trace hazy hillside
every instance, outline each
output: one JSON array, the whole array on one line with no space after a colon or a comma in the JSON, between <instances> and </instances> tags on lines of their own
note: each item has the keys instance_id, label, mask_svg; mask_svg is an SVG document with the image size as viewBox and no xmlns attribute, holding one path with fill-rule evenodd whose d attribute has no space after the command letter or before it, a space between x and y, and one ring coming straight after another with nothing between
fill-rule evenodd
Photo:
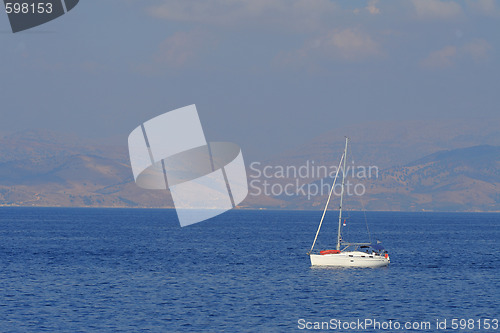
<instances>
[{"instance_id":1,"label":"hazy hillside","mask_svg":"<svg viewBox=\"0 0 500 333\"><path fill-rule=\"evenodd\" d=\"M500 211L500 135L498 123L493 121L470 123L456 121L443 124L423 122L384 124L366 124L322 135L305 145L259 165L260 171L266 166L277 167L299 167L311 162L318 166L336 166L342 150L344 132L353 133L350 148L349 164L354 159L352 166L376 166L378 172L376 177L354 180L351 185L362 184L367 192L362 196L349 197L349 209L400 210ZM42 131L29 131L10 135L0 139L0 205L73 206L108 207L173 207L172 201L168 191L141 190L133 181L126 146L101 146L73 137ZM269 186L283 186L293 183L292 189L298 185L328 184L332 180L318 174L302 177L274 174L269 178L257 177L255 169L250 167L252 161L247 161L249 180L254 185L242 207L254 208L321 209L326 199L326 193L308 196L299 192L292 195L255 193L256 189L263 190L263 181L267 181Z\"/></svg>"},{"instance_id":2,"label":"hazy hillside","mask_svg":"<svg viewBox=\"0 0 500 333\"><path fill-rule=\"evenodd\" d=\"M388 168L396 165L404 165L432 153L443 150L455 149L479 145L500 145L500 118L494 119L448 119L437 122L433 120L380 122L363 123L347 127L336 128L329 132L322 134L301 146L286 152L266 162L273 165L301 165L307 160L314 161L318 164L329 165L337 161L343 150L344 137L349 135L351 155L357 164L368 165L375 165L382 169Z\"/></svg>"},{"instance_id":3,"label":"hazy hillside","mask_svg":"<svg viewBox=\"0 0 500 333\"><path fill-rule=\"evenodd\" d=\"M432 211L500 211L500 146L491 146L483 145L459 149L442 151L429 155L403 166L388 168L380 171L378 177L351 180L351 190L355 184L362 184L365 190L362 195L357 196L352 189L352 195L346 199L346 209L388 210L417 211L427 210ZM326 191L324 195L313 196L310 200L305 196L281 197L284 201L283 207L309 209L323 206L326 201ZM331 179L326 179L326 183L331 183ZM318 180L312 184L321 184Z\"/></svg>"},{"instance_id":4,"label":"hazy hillside","mask_svg":"<svg viewBox=\"0 0 500 333\"><path fill-rule=\"evenodd\" d=\"M425 209L429 210L500 211L500 147L483 145L466 148L438 152L401 167L390 168L382 172L380 182L372 181L374 198L368 207L373 208L377 204L382 205L384 194L391 193L399 195L391 203L401 210L416 210Z\"/></svg>"},{"instance_id":5,"label":"hazy hillside","mask_svg":"<svg viewBox=\"0 0 500 333\"><path fill-rule=\"evenodd\" d=\"M491 145L500 146L500 118L494 119L449 119L438 122L425 120L363 123L348 127L335 129L321 135L300 147L286 152L270 160L261 162L257 171L249 170L249 176L257 177L265 166L271 166L273 171L278 167L294 167L298 169L307 165L307 169L313 169L312 165L319 166L336 166L343 150L345 135L349 135L350 140L348 160L356 166L375 167L380 171L379 177L365 182L368 194L353 202L354 208L360 209L364 206L369 209L378 210L420 210L425 209L448 210L499 210L491 207L495 185L474 182L462 184L463 188L456 186L453 191L439 194L419 193L424 189L419 186L412 187L402 182L392 182L390 173L411 172L411 168L402 166L422 163L418 161L424 156L428 159L437 158L441 151L458 149L455 153L458 159L464 159L461 163L471 163L469 152L461 148L481 145ZM291 208L318 209L324 204L325 196L315 196L310 200L302 195L293 196L280 195L273 197L280 202L273 202L272 207ZM463 191L473 191L480 198L486 190L490 199L483 202L479 199L474 207L464 207ZM283 186L294 183L297 179L285 176L268 179L269 183ZM300 185L311 183L321 185L319 181L323 176L310 174L306 177L300 177ZM262 195L248 197L245 203L251 206L263 202ZM457 172L449 175L448 182L455 176L457 185L466 180L461 173ZM430 175L428 179L423 175L413 175L421 180L423 184L439 181ZM256 181L260 190L265 177L261 177ZM499 166L489 161L488 165L498 170ZM489 151L493 159L497 156L494 151Z\"/></svg>"},{"instance_id":6,"label":"hazy hillside","mask_svg":"<svg viewBox=\"0 0 500 333\"><path fill-rule=\"evenodd\" d=\"M0 140L0 205L73 206L128 207L173 207L170 197L166 191L149 191L143 190L136 186L133 180L129 164L126 147L116 147L94 146L79 139L43 131L29 131L8 136Z\"/></svg>"}]
</instances>

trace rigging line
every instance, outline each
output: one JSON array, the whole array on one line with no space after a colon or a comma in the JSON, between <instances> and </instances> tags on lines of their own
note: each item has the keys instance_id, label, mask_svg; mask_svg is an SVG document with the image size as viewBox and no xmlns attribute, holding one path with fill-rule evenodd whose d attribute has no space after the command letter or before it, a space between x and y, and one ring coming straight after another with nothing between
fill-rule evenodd
<instances>
[{"instance_id":1,"label":"rigging line","mask_svg":"<svg viewBox=\"0 0 500 333\"><path fill-rule=\"evenodd\" d=\"M341 224L342 212L343 202L344 192L346 173L346 164L347 156L348 142L348 138L347 136L345 137L346 141L345 140L344 156L342 174L342 183L340 199L339 216L338 220L339 220L338 226L337 241L336 250L340 250L341 240Z\"/></svg>"},{"instance_id":2,"label":"rigging line","mask_svg":"<svg viewBox=\"0 0 500 333\"><path fill-rule=\"evenodd\" d=\"M362 207L363 210L365 223L368 234L370 244L372 241L371 234L369 229L366 215L366 211L365 207L364 202L361 198L360 200Z\"/></svg>"},{"instance_id":3,"label":"rigging line","mask_svg":"<svg viewBox=\"0 0 500 333\"><path fill-rule=\"evenodd\" d=\"M342 228L342 233L341 235L344 241L345 241L351 237L351 231L350 227L352 223L351 217L351 212L350 210L346 210L345 217L343 222L344 228ZM353 161L353 157L351 152L352 150L351 144L349 141L347 149L348 153L346 157L346 161L350 160L348 158L350 155L351 161ZM348 165L346 172L347 176L350 173L352 173L353 169L351 165ZM346 224L346 220L350 220L348 224ZM349 197L349 194L346 196Z\"/></svg>"},{"instance_id":4,"label":"rigging line","mask_svg":"<svg viewBox=\"0 0 500 333\"><path fill-rule=\"evenodd\" d=\"M338 167L336 173L333 183L332 187L331 187L327 202L320 221L313 243L310 250L307 254L310 255L313 250L318 236L324 219L331 197L332 194L335 187L335 185L341 166L344 159L344 155L343 153Z\"/></svg>"},{"instance_id":5,"label":"rigging line","mask_svg":"<svg viewBox=\"0 0 500 333\"><path fill-rule=\"evenodd\" d=\"M367 231L369 239L369 242L372 243L371 232L370 232L367 220L365 204L364 205L364 201L361 196L359 200L359 203L360 201L362 212L363 210L365 224ZM351 146L350 145L351 149L350 150L351 158L354 162L354 156L353 151Z\"/></svg>"}]
</instances>

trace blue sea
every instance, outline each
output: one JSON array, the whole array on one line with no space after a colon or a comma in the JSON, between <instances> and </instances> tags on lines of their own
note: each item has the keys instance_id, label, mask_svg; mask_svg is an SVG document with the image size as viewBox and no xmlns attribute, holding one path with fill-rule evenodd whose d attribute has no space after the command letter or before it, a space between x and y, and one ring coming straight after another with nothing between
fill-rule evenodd
<instances>
[{"instance_id":1,"label":"blue sea","mask_svg":"<svg viewBox=\"0 0 500 333\"><path fill-rule=\"evenodd\" d=\"M331 331L346 332L500 332L500 214L474 213L415 213L367 212L366 216L373 239L381 239L391 258L390 267L373 269L337 269L311 268L308 253L321 215L320 211L254 211L234 210L202 223L181 229L174 210L31 208L0 208L0 332L271 332ZM335 243L326 226L337 224L334 216L327 216L324 236L320 243L323 249ZM348 222L356 233L356 224L365 226L365 213L350 212Z\"/></svg>"}]
</instances>

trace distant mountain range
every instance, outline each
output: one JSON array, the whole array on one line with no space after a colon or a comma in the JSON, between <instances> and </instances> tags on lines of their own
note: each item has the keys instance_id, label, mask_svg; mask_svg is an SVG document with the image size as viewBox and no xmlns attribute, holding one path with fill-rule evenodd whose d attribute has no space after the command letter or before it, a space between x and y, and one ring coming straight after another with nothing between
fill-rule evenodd
<instances>
[{"instance_id":1,"label":"distant mountain range","mask_svg":"<svg viewBox=\"0 0 500 333\"><path fill-rule=\"evenodd\" d=\"M102 207L174 207L169 194L164 191L146 191L139 188L134 183L128 159L128 153L126 147L92 145L76 138L45 131L29 131L7 136L0 140L0 205L27 206Z\"/></svg>"},{"instance_id":2,"label":"distant mountain range","mask_svg":"<svg viewBox=\"0 0 500 333\"><path fill-rule=\"evenodd\" d=\"M277 173L281 167L296 171L300 168L312 170L313 166L330 168L338 164L342 149L343 133L349 133L352 139L349 161L351 167L375 167L370 178L355 177L350 185L364 189L363 195L353 195L347 198L346 209L421 211L425 210L442 211L500 211L500 121L458 121L440 122L405 122L364 124L322 135L303 146L258 164L247 161L249 180L251 184L250 194L242 204L242 208L299 209L321 209L326 199L326 184L330 184L332 175L310 174L305 177ZM9 206L125 207L174 207L168 191L144 190L136 186L132 178L126 146L106 146L93 144L74 137L43 131L27 131L6 136L0 140L0 205ZM278 191L273 194L255 193L263 188L263 181L279 190L288 184L289 195ZM308 195L299 189L305 189L323 188L323 193ZM267 165L272 172L271 178L260 174Z\"/></svg>"},{"instance_id":3,"label":"distant mountain range","mask_svg":"<svg viewBox=\"0 0 500 333\"><path fill-rule=\"evenodd\" d=\"M398 165L405 165L422 157L443 150L450 150L479 145L493 145L500 146L500 118L494 119L446 119L438 121L433 120L378 122L361 123L357 125L334 129L329 132L322 134L301 146L286 152L265 162L275 165L301 165L307 160L314 161L318 164L330 165L342 154L344 137L349 136L351 144L351 156L357 164L368 165L376 165L383 170Z\"/></svg>"},{"instance_id":4,"label":"distant mountain range","mask_svg":"<svg viewBox=\"0 0 500 333\"><path fill-rule=\"evenodd\" d=\"M500 146L481 145L472 147L442 151L427 156L402 166L398 166L372 172L372 177L351 179L348 187L350 194L346 200L344 208L357 210L364 209L368 210L405 211L500 211ZM328 191L323 191L322 195L314 195L309 198L303 195L287 196L280 196L282 208L289 208L312 209L323 206L326 201ZM332 178L326 178L308 183L305 188L310 188L314 194L316 189L331 183ZM355 176L359 173L355 167ZM354 186L359 186L357 192ZM348 177L353 174L348 172Z\"/></svg>"}]
</instances>

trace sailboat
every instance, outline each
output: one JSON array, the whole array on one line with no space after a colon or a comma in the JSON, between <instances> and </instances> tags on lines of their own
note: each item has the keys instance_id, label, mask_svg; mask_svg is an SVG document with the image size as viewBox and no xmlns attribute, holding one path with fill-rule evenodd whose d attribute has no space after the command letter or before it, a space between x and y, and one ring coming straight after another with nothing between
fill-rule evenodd
<instances>
[{"instance_id":1,"label":"sailboat","mask_svg":"<svg viewBox=\"0 0 500 333\"><path fill-rule=\"evenodd\" d=\"M348 139L346 136L345 144L345 148L343 153L331 188L329 194L313 243L310 250L307 254L310 256L311 266L353 267L381 267L386 266L390 263L390 259L388 253L378 241L375 243L357 243L345 242L342 238L342 227L346 225L342 223L342 216L344 189L346 176L346 163L347 155ZM340 170L342 170L342 179L340 200L336 249L332 250L323 250L318 253L313 253L316 242L335 186Z\"/></svg>"}]
</instances>

